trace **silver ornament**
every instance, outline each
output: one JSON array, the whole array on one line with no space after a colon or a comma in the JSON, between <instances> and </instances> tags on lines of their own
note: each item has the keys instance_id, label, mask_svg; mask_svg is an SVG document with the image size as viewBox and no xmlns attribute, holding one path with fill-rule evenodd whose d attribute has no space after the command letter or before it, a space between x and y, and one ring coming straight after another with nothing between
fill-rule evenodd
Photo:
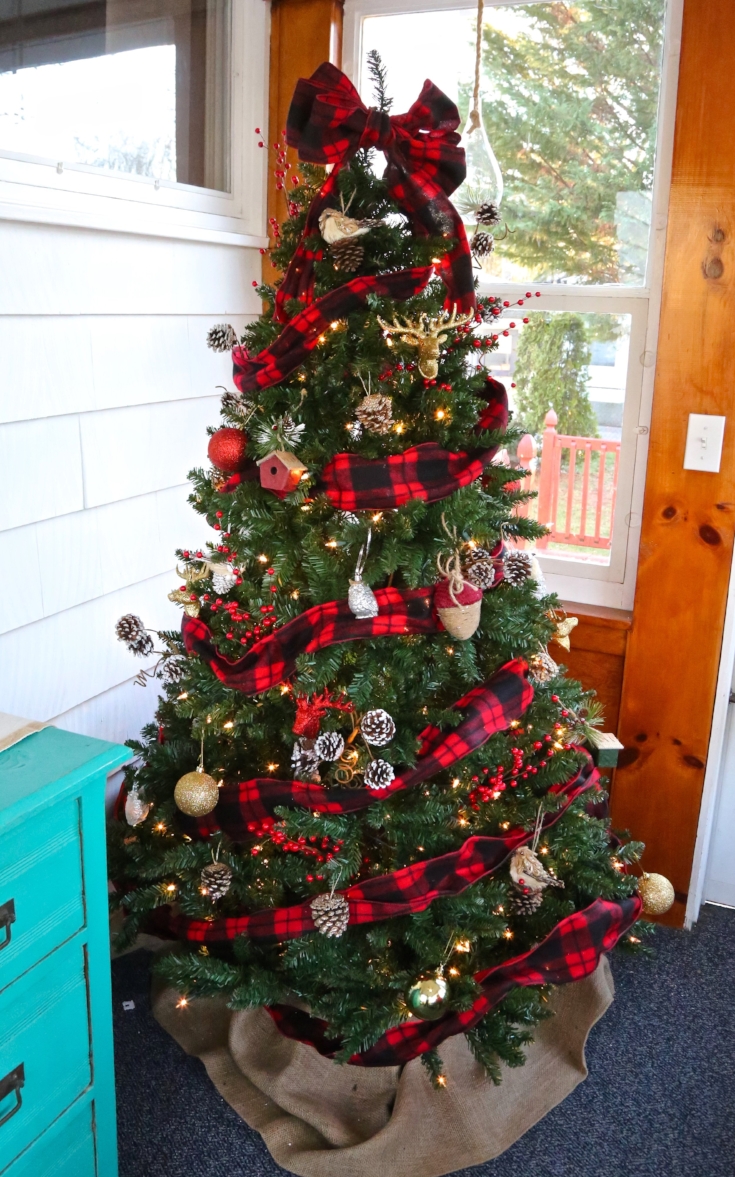
<instances>
[{"instance_id":1,"label":"silver ornament","mask_svg":"<svg viewBox=\"0 0 735 1177\"><path fill-rule=\"evenodd\" d=\"M354 578L350 580L350 586L348 592L348 605L350 610L357 619L365 619L372 618L378 615L379 609L378 602L371 588L362 581L362 574L370 547L371 537L371 529L369 529L366 540L359 551Z\"/></svg>"},{"instance_id":2,"label":"silver ornament","mask_svg":"<svg viewBox=\"0 0 735 1177\"><path fill-rule=\"evenodd\" d=\"M124 813L128 825L135 827L142 823L147 817L151 807L150 803L145 802L140 796L138 792L138 786L135 784L126 797Z\"/></svg>"}]
</instances>

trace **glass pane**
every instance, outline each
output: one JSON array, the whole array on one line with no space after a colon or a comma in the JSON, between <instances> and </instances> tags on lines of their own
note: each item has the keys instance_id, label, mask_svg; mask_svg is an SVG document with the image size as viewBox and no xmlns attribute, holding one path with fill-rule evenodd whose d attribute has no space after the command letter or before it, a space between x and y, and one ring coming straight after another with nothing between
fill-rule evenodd
<instances>
[{"instance_id":1,"label":"glass pane","mask_svg":"<svg viewBox=\"0 0 735 1177\"><path fill-rule=\"evenodd\" d=\"M617 493L631 322L631 316L600 313L556 312L533 312L507 336L500 335L499 350L486 358L489 371L507 386L515 420L528 431L516 448L500 456L530 473L520 487L537 492L537 498L519 508L519 514L529 515L552 527L551 535L537 546L551 554L597 564L609 564L615 502Z\"/></svg>"},{"instance_id":2,"label":"glass pane","mask_svg":"<svg viewBox=\"0 0 735 1177\"><path fill-rule=\"evenodd\" d=\"M482 111L486 131L503 173L505 189L500 212L507 229L497 232L495 251L481 262L484 272L507 281L642 284L645 280L651 211L665 0L580 0L576 3L536 3L485 7L482 88ZM474 65L474 9L368 18L364 23L364 53L375 47L384 59L397 112L403 112L417 96L427 75L458 102L464 117L469 107Z\"/></svg>"},{"instance_id":3,"label":"glass pane","mask_svg":"<svg viewBox=\"0 0 735 1177\"><path fill-rule=\"evenodd\" d=\"M80 164L226 191L229 187L229 94L230 0L27 0L0 0L0 151Z\"/></svg>"}]
</instances>

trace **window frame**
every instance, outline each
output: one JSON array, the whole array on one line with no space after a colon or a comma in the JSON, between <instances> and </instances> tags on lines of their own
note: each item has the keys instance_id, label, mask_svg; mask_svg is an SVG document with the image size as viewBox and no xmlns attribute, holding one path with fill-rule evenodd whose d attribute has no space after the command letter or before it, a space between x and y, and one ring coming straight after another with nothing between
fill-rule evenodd
<instances>
[{"instance_id":1,"label":"window frame","mask_svg":"<svg viewBox=\"0 0 735 1177\"><path fill-rule=\"evenodd\" d=\"M265 248L268 243L266 232L266 197L267 153L257 147L256 125L268 129L268 53L270 29L270 8L260 0L233 0L230 64L231 92L230 166L231 192L222 192L154 178L104 170L84 164L62 162L0 150L0 219L58 225Z\"/></svg>"},{"instance_id":2,"label":"window frame","mask_svg":"<svg viewBox=\"0 0 735 1177\"><path fill-rule=\"evenodd\" d=\"M560 558L549 551L538 552L550 589L569 602L630 610L633 606L643 505L662 288L675 121L683 0L667 0L664 24L664 43L646 284L639 286L532 283L533 290L541 293L537 309L631 314L631 331L621 444L621 459L609 564L605 566ZM346 0L343 36L343 69L360 90L364 19L374 17L438 11L473 10L475 5L464 0ZM512 301L524 295L529 286L480 278L480 293L499 295ZM524 5L544 0L485 0L485 8Z\"/></svg>"}]
</instances>

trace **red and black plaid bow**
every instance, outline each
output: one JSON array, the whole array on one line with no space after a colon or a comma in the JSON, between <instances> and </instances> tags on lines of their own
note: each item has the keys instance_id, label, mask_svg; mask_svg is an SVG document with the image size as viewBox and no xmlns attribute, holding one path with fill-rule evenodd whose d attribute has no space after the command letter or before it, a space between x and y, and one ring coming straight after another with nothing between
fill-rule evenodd
<instances>
[{"instance_id":1,"label":"red and black plaid bow","mask_svg":"<svg viewBox=\"0 0 735 1177\"><path fill-rule=\"evenodd\" d=\"M534 833L518 828L501 837L470 836L459 849L435 858L417 862L396 871L373 877L338 892L349 904L349 926L365 925L400 916L419 913L441 898L461 894L466 888L493 873L506 861L517 847L532 840ZM174 914L167 906L157 909L153 922L182 939L199 943L227 942L241 936L262 940L293 940L316 930L309 902L287 907L265 909L251 913L217 919L194 919ZM581 793L598 786L598 774L589 759L567 784L555 791L564 802L556 812L546 815L541 828L547 829L554 825Z\"/></svg>"},{"instance_id":2,"label":"red and black plaid bow","mask_svg":"<svg viewBox=\"0 0 735 1177\"><path fill-rule=\"evenodd\" d=\"M484 990L468 1010L449 1013L434 1022L412 1019L391 1028L369 1049L350 1058L348 1063L363 1066L394 1066L404 1064L439 1045L450 1036L471 1029L515 987L570 983L591 975L598 966L601 955L611 951L618 941L640 916L642 905L639 897L635 896L618 902L598 899L582 911L576 912L562 920L542 942L530 951L476 975ZM277 1005L266 1007L284 1035L311 1045L322 1055L333 1058L342 1044L328 1037L326 1022L292 1006Z\"/></svg>"},{"instance_id":3,"label":"red and black plaid bow","mask_svg":"<svg viewBox=\"0 0 735 1177\"><path fill-rule=\"evenodd\" d=\"M313 289L313 262L322 254L305 243L319 231L318 222L323 209L336 206L338 169L361 148L377 147L387 158L385 177L391 198L410 216L414 232L422 235L456 239L456 244L437 265L447 288L446 307L467 311L475 306L471 256L463 223L448 197L466 178L465 151L459 146L460 136L455 132L461 120L456 105L427 79L419 97L406 114L393 116L364 106L356 89L340 70L326 62L310 77L298 81L288 116L286 136L289 145L296 148L302 160L319 164L331 164L335 167L309 208L304 234L277 293L275 315L277 321L286 322L285 304L290 298L310 303Z\"/></svg>"},{"instance_id":4,"label":"red and black plaid bow","mask_svg":"<svg viewBox=\"0 0 735 1177\"><path fill-rule=\"evenodd\" d=\"M422 745L415 765L397 773L392 783L378 793L367 789L329 788L305 782L258 778L222 788L216 810L198 820L178 814L179 827L190 836L206 838L222 829L234 842L248 838L248 823L272 816L278 806L300 807L328 814L353 813L368 807L379 799L428 780L439 771L449 767L480 747L495 733L506 730L511 722L521 716L531 703L534 691L527 679L527 664L519 659L505 664L486 684L472 690L454 705L454 710L464 714L462 722L445 732L430 726L420 734Z\"/></svg>"},{"instance_id":5,"label":"red and black plaid bow","mask_svg":"<svg viewBox=\"0 0 735 1177\"><path fill-rule=\"evenodd\" d=\"M376 276L359 276L326 294L296 316L281 332L273 343L251 358L240 345L233 349L233 377L236 388L245 393L277 384L303 363L307 355L316 345L319 339L333 321L347 315L364 304L369 294L400 300L408 299L423 290L432 275L432 267L418 267Z\"/></svg>"}]
</instances>

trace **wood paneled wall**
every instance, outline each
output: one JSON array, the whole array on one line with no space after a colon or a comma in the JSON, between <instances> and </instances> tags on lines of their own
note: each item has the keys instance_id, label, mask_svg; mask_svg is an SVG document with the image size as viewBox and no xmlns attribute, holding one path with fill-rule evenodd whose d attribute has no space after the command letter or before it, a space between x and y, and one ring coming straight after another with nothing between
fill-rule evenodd
<instances>
[{"instance_id":1,"label":"wood paneled wall","mask_svg":"<svg viewBox=\"0 0 735 1177\"><path fill-rule=\"evenodd\" d=\"M691 869L707 754L735 529L735 345L735 134L735 27L732 4L706 0L685 0L674 155L662 307L637 588L624 678L619 734L626 747L613 790L613 820L646 842L645 868L666 874L673 881L678 897L668 922L682 924ZM728 414L721 470L717 475L682 469L688 413Z\"/></svg>"},{"instance_id":2,"label":"wood paneled wall","mask_svg":"<svg viewBox=\"0 0 735 1177\"><path fill-rule=\"evenodd\" d=\"M582 606L564 602L567 614L578 617L579 623L571 634L571 651L565 652L555 645L551 647L552 656L567 666L569 674L580 681L586 689L595 689L604 710L604 730L616 733L618 728L627 642L632 620L632 613L604 607Z\"/></svg>"}]
</instances>

